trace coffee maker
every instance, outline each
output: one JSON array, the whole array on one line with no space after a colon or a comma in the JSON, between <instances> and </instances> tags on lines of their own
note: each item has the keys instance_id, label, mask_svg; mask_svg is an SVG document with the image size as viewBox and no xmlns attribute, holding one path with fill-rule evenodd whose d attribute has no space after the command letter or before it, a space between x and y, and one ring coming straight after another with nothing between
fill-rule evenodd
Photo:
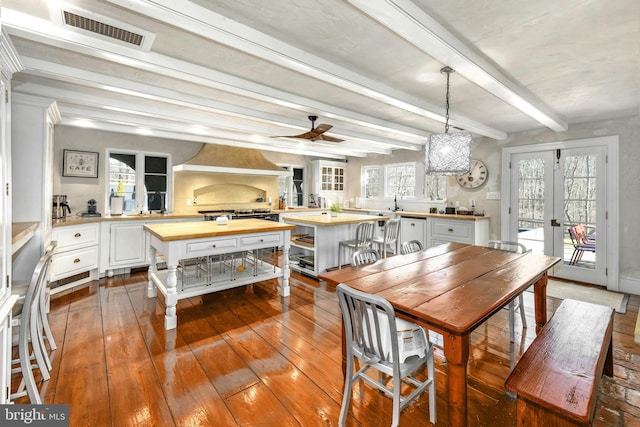
<instances>
[{"instance_id":1,"label":"coffee maker","mask_svg":"<svg viewBox=\"0 0 640 427\"><path fill-rule=\"evenodd\" d=\"M67 200L67 195L53 195L53 204L52 219L62 219L66 217L67 213L71 214L71 210Z\"/></svg>"},{"instance_id":2,"label":"coffee maker","mask_svg":"<svg viewBox=\"0 0 640 427\"><path fill-rule=\"evenodd\" d=\"M81 217L101 217L101 215L97 210L96 204L96 200L92 199L90 199L87 203L87 211L82 213Z\"/></svg>"}]
</instances>

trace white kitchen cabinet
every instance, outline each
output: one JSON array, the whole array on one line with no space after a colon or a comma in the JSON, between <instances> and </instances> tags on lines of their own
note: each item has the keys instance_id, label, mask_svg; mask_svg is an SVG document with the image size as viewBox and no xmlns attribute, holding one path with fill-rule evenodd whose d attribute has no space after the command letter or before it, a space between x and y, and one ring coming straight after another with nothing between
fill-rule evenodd
<instances>
[{"instance_id":1,"label":"white kitchen cabinet","mask_svg":"<svg viewBox=\"0 0 640 427\"><path fill-rule=\"evenodd\" d=\"M128 267L147 264L148 254L146 236L144 229L144 221L128 221L123 223L117 222L110 223L109 262L110 269L122 267Z\"/></svg>"},{"instance_id":2,"label":"white kitchen cabinet","mask_svg":"<svg viewBox=\"0 0 640 427\"><path fill-rule=\"evenodd\" d=\"M50 279L51 283L59 281L61 285L52 287L51 293L54 294L98 278L99 255L100 251L100 227L98 222L54 227L52 233L52 240L57 241L57 246L51 263ZM88 271L87 276L71 281L64 280Z\"/></svg>"},{"instance_id":3,"label":"white kitchen cabinet","mask_svg":"<svg viewBox=\"0 0 640 427\"><path fill-rule=\"evenodd\" d=\"M420 242L423 247L427 247L426 243L427 239L426 235L427 223L426 218L407 216L409 217L401 217L401 225L400 234L401 242L406 242L416 240Z\"/></svg>"},{"instance_id":4,"label":"white kitchen cabinet","mask_svg":"<svg viewBox=\"0 0 640 427\"><path fill-rule=\"evenodd\" d=\"M489 217L478 217L455 215L417 214L406 213L408 214L401 214L401 242L416 240L421 242L424 248L427 248L449 242L455 242L476 245L485 245L489 238Z\"/></svg>"},{"instance_id":5,"label":"white kitchen cabinet","mask_svg":"<svg viewBox=\"0 0 640 427\"><path fill-rule=\"evenodd\" d=\"M312 162L312 193L329 199L333 202L338 202L338 199L343 199L345 194L346 170L346 163L321 160L316 160Z\"/></svg>"},{"instance_id":6,"label":"white kitchen cabinet","mask_svg":"<svg viewBox=\"0 0 640 427\"><path fill-rule=\"evenodd\" d=\"M477 245L485 245L489 238L489 219L484 217L480 219L472 218L474 219L454 219L428 218L427 247L430 247L449 242L456 242Z\"/></svg>"},{"instance_id":7,"label":"white kitchen cabinet","mask_svg":"<svg viewBox=\"0 0 640 427\"><path fill-rule=\"evenodd\" d=\"M164 218L152 219L135 220L120 219L113 221L103 221L101 225L101 253L99 275L104 276L111 277L115 274L121 274L129 272L131 268L149 266L149 261L148 245L149 247L148 237L144 229L144 225L159 222L168 222L193 221L193 218L187 219Z\"/></svg>"}]
</instances>

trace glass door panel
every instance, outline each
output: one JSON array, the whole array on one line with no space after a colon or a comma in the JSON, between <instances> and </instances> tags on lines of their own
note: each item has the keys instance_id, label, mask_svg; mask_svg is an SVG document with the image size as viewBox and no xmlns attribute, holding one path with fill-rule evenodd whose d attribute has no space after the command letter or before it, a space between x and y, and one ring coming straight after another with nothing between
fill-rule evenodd
<instances>
[{"instance_id":1,"label":"glass door panel","mask_svg":"<svg viewBox=\"0 0 640 427\"><path fill-rule=\"evenodd\" d=\"M554 271L554 276L573 280L606 285L606 267L605 258L596 255L606 253L605 204L604 185L597 172L604 170L604 150L600 147L582 148L511 154L510 236L534 252L561 257L562 261ZM576 233L570 234L569 229L576 226L587 240L583 242L575 240L579 237ZM596 235L599 242L596 253Z\"/></svg>"}]
</instances>

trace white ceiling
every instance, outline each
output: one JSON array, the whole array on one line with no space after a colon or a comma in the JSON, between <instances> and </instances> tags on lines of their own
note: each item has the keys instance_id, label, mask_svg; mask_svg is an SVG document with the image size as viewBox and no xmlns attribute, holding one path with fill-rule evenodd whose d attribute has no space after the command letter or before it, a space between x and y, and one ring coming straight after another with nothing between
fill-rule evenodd
<instances>
[{"instance_id":1,"label":"white ceiling","mask_svg":"<svg viewBox=\"0 0 640 427\"><path fill-rule=\"evenodd\" d=\"M78 0L69 2L38 0L2 0L1 24L18 51L25 70L14 75L13 92L56 99L64 124L183 140L208 142L336 158L391 152L396 149L420 150L429 132L443 132L446 76L438 71L447 64L458 71L451 76L451 125L472 132L475 138L505 139L509 133L546 127L560 132L575 123L640 114L640 3L636 0L412 0ZM146 36L141 47L62 25L61 9ZM310 129L309 114L320 116L318 122L335 126L326 134L346 141L339 143L270 137L302 133Z\"/></svg>"}]
</instances>

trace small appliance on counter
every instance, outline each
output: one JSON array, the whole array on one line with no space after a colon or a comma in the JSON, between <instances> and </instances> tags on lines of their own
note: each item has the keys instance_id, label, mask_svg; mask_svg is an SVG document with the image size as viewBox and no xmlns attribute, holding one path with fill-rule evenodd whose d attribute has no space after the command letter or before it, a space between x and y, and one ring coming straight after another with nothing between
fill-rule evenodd
<instances>
[{"instance_id":1,"label":"small appliance on counter","mask_svg":"<svg viewBox=\"0 0 640 427\"><path fill-rule=\"evenodd\" d=\"M123 214L124 198L125 197L116 196L114 196L110 198L110 215L113 216L120 216Z\"/></svg>"},{"instance_id":2,"label":"small appliance on counter","mask_svg":"<svg viewBox=\"0 0 640 427\"><path fill-rule=\"evenodd\" d=\"M81 216L84 217L101 217L101 213L97 212L96 202L94 199L90 199L87 203L87 211L82 213Z\"/></svg>"},{"instance_id":3,"label":"small appliance on counter","mask_svg":"<svg viewBox=\"0 0 640 427\"><path fill-rule=\"evenodd\" d=\"M67 213L71 214L71 210L66 195L53 195L53 204L52 219L62 219L66 217Z\"/></svg>"}]
</instances>

